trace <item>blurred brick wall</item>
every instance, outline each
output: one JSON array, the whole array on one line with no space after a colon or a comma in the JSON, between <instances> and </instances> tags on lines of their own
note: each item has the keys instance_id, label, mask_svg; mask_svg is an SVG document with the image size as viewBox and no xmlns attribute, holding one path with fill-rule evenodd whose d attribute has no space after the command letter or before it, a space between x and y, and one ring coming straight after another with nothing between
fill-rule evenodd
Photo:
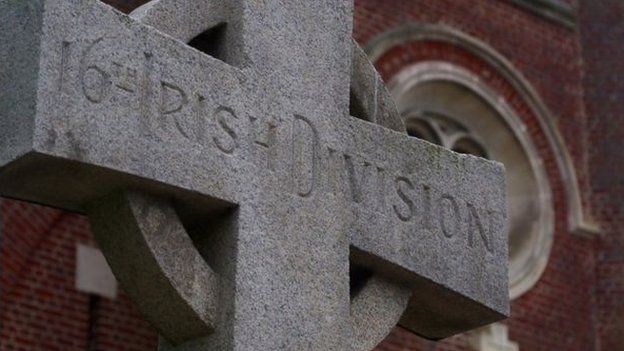
<instances>
[{"instance_id":1,"label":"blurred brick wall","mask_svg":"<svg viewBox=\"0 0 624 351\"><path fill-rule=\"evenodd\" d=\"M449 25L483 41L507 58L529 80L555 116L557 125L571 153L587 202L590 196L587 173L586 116L583 99L582 63L577 33L502 1L482 0L423 0L406 2L397 0L356 0L354 37L363 44L379 33L407 22L438 23ZM507 321L510 329L510 338L519 343L521 350L549 351L554 350L592 350L595 341L593 317L595 275L593 270L594 262L594 240L573 236L567 231L565 194L556 161L536 118L522 98L504 78L485 62L459 47L435 41L416 41L393 47L375 63L386 81L407 65L428 60L440 60L450 62L470 70L505 98L524 122L545 164L552 190L555 213L555 239L548 266L539 283L530 291L512 303L512 318ZM457 336L438 344L425 341L398 327L393 334L379 347L378 351L419 350L468 350L466 335Z\"/></svg>"},{"instance_id":2,"label":"blurred brick wall","mask_svg":"<svg viewBox=\"0 0 624 351\"><path fill-rule=\"evenodd\" d=\"M2 224L0 235L0 318L0 350L5 351L151 351L156 350L156 334L136 312L125 295L121 294L114 300L95 298L98 302L94 304L90 294L77 291L75 287L75 256L77 243L93 245L86 219L78 215L13 200L2 199L0 203L0 220Z\"/></svg>"},{"instance_id":3,"label":"blurred brick wall","mask_svg":"<svg viewBox=\"0 0 624 351\"><path fill-rule=\"evenodd\" d=\"M587 146L583 137L587 129L587 115L584 110L582 78L582 63L577 32L566 28L513 5L504 0L419 0L405 1L397 0L355 0L355 11L354 36L363 46L376 35L394 27L410 22L435 23L448 25L479 39L492 47L510 61L530 82L553 113L560 131L573 158L578 177L584 192L586 203L589 191L587 172ZM400 67L388 67L384 65L377 65L387 79ZM396 55L390 59L398 65L410 63L394 61L401 59L402 55ZM474 71L482 68L474 66L470 68ZM489 72L481 72L484 77Z\"/></svg>"},{"instance_id":4,"label":"blurred brick wall","mask_svg":"<svg viewBox=\"0 0 624 351\"><path fill-rule=\"evenodd\" d=\"M596 263L596 314L597 338L596 351L624 350L624 187L624 3L620 0L582 0L580 14L583 54L585 65L586 98L589 117L588 133L591 147L588 148L594 211L603 231L597 246Z\"/></svg>"},{"instance_id":5,"label":"blurred brick wall","mask_svg":"<svg viewBox=\"0 0 624 351\"><path fill-rule=\"evenodd\" d=\"M499 0L356 0L354 36L363 44L375 35L397 25L411 21L446 23L484 41L508 58L529 80L555 115L559 129L567 143L583 187L586 202L590 201L605 233L599 241L572 236L567 232L565 196L553 155L536 120L523 100L494 69L470 54L450 45L433 42L415 42L393 48L376 65L386 80L406 65L429 59L447 60L471 70L507 99L526 124L546 165L553 192L556 215L556 233L550 262L542 279L535 288L512 304L512 318L508 321L511 339L519 342L522 350L620 350L624 326L622 322L624 291L623 241L620 235L623 222L622 167L617 145L621 145L622 130L621 83L602 63L608 55L610 65L622 68L617 58L623 49L621 3L616 0L600 0L613 9L582 5L581 12L583 55L580 51L578 34ZM92 244L84 217L11 200L1 200L0 217L3 227L0 233L0 350L123 350L156 351L156 334L139 316L123 294L115 300L102 299L94 306L91 295L78 292L74 289L75 246L78 242ZM415 350L466 350L466 336L458 336L441 343L427 342L398 327L377 350L384 351ZM125 11L130 11L140 0L105 0ZM585 84L589 87L583 91L582 56L587 60ZM588 115L582 100L584 92L590 100ZM601 87L606 84L612 87L607 95Z\"/></svg>"}]
</instances>

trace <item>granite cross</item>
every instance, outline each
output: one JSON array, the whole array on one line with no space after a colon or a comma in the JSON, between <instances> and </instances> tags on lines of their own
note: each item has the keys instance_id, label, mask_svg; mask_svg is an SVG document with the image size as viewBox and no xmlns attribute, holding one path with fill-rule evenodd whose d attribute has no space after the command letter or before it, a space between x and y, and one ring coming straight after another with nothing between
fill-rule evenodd
<instances>
[{"instance_id":1,"label":"granite cross","mask_svg":"<svg viewBox=\"0 0 624 351\"><path fill-rule=\"evenodd\" d=\"M460 155L407 136L399 115L379 78L361 50L351 40L352 2L348 0L300 1L276 0L155 0L127 16L95 0L0 0L0 192L4 195L88 214L94 234L121 285L148 321L162 334L161 350L371 350L397 323L427 338L438 339L504 318L508 314L506 224L503 168L498 164L467 155Z\"/></svg>"}]
</instances>

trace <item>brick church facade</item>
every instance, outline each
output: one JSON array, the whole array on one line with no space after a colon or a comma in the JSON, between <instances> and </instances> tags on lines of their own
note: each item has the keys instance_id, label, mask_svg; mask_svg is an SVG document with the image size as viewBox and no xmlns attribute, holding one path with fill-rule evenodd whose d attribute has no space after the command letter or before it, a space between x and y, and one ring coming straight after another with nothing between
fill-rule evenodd
<instances>
[{"instance_id":1,"label":"brick church facade","mask_svg":"<svg viewBox=\"0 0 624 351\"><path fill-rule=\"evenodd\" d=\"M447 147L501 160L511 174L513 199L518 198L517 232L512 233L511 318L499 324L437 342L426 341L398 326L377 349L381 351L418 350L460 350L603 351L624 350L624 159L621 148L624 131L624 37L624 2L615 0L355 0L354 37L370 56L409 123L414 123L413 135L443 144L443 140L454 140ZM81 215L9 199L0 199L0 351L53 350L156 351L159 338L118 288L114 297L84 289L79 277L78 247L98 247L91 236L87 219ZM145 1L138 0L106 0L121 11L128 12ZM504 153L495 148L497 135L508 133L511 140ZM484 125L479 111L491 111L491 121ZM515 163L527 165L525 170L516 170ZM455 110L444 108L448 104L458 106Z\"/></svg>"}]
</instances>

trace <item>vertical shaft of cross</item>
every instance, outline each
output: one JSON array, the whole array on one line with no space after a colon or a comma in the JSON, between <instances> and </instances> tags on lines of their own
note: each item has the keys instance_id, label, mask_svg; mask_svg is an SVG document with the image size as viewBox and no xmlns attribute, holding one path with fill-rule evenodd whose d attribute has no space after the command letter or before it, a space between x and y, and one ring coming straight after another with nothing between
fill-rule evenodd
<instances>
[{"instance_id":1,"label":"vertical shaft of cross","mask_svg":"<svg viewBox=\"0 0 624 351\"><path fill-rule=\"evenodd\" d=\"M344 226L346 214L340 215L344 208L339 203L320 196L316 176L317 145L313 142L300 150L285 145L297 139L315 139L320 131L332 129L332 120L348 115L351 44L352 2L343 0L305 2L241 0L235 12L241 17L230 17L226 26L241 33L240 38L227 42L225 46L241 48L238 62L248 78L245 97L249 99L249 117L253 120L281 120L280 156L285 158L277 168L270 167L270 161L249 184L244 184L246 196L240 200L237 212L236 239L236 259L232 259L233 271L224 280L233 280L233 295L224 297L224 307L214 335L176 347L163 341L163 350L185 351L192 349L248 350L345 350L348 331L349 301L348 273L349 245ZM307 166L312 159L312 167L293 171L302 162Z\"/></svg>"},{"instance_id":2,"label":"vertical shaft of cross","mask_svg":"<svg viewBox=\"0 0 624 351\"><path fill-rule=\"evenodd\" d=\"M270 349L299 350L344 350L349 312L348 269L348 241L345 234L339 204L319 195L313 166L294 180L291 167L281 167L267 171L270 175L256 185L253 195L240 208L236 275L237 297L234 318L238 321L234 333L235 345L231 350ZM245 1L243 13L243 41L253 85L249 94L255 97L258 117L274 117L286 120L292 138L314 138L315 134L331 128L332 119L345 117L348 112L351 41L352 1L330 0L326 1ZM312 145L298 154L307 160L317 156L316 146ZM294 157L287 163L296 167L298 150L294 148L283 153ZM276 188L297 187L290 192L275 192ZM293 183L281 185L280 180L291 179ZM300 178L311 179L307 183Z\"/></svg>"},{"instance_id":3,"label":"vertical shaft of cross","mask_svg":"<svg viewBox=\"0 0 624 351\"><path fill-rule=\"evenodd\" d=\"M346 0L311 1L254 1L244 0L243 25L244 50L249 59L259 87L271 87L271 100L268 107L277 107L275 103L283 104L283 112L297 113L313 119L322 118L340 118L348 112L351 61L352 1Z\"/></svg>"}]
</instances>

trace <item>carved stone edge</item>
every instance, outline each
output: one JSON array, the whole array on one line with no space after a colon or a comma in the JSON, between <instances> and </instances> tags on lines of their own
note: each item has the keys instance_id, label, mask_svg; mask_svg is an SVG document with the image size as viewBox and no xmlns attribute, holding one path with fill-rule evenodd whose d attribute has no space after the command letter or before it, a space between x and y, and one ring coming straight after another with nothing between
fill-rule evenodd
<instances>
[{"instance_id":1,"label":"carved stone edge","mask_svg":"<svg viewBox=\"0 0 624 351\"><path fill-rule=\"evenodd\" d=\"M362 48L352 38L352 68L350 89L351 97L351 104L357 105L356 112L360 115L354 116L399 132L406 133L406 129L402 119L394 101L383 81L375 68Z\"/></svg>"},{"instance_id":2,"label":"carved stone edge","mask_svg":"<svg viewBox=\"0 0 624 351\"><path fill-rule=\"evenodd\" d=\"M406 309L408 305L411 295L411 289L385 280L380 277L375 275L366 283L366 287L351 301L350 313L351 339L350 343L352 351L356 351L371 350L390 334L391 330L399 323L400 318Z\"/></svg>"},{"instance_id":3,"label":"carved stone edge","mask_svg":"<svg viewBox=\"0 0 624 351\"><path fill-rule=\"evenodd\" d=\"M412 292L410 288L397 282L387 280L375 273L365 284L361 291L352 299L350 309L350 343L352 351L367 351L372 349L382 341L398 323L408 306ZM352 39L352 65L350 88L351 104L357 104L356 117L398 132L407 133L402 119L394 101L379 74L362 48Z\"/></svg>"},{"instance_id":4,"label":"carved stone edge","mask_svg":"<svg viewBox=\"0 0 624 351\"><path fill-rule=\"evenodd\" d=\"M176 344L210 334L214 331L217 310L219 277L206 263L193 244L174 209L168 202L138 193L130 192L121 192L108 195L85 206L93 234L124 291L128 294L139 310L160 334L172 343Z\"/></svg>"}]
</instances>

